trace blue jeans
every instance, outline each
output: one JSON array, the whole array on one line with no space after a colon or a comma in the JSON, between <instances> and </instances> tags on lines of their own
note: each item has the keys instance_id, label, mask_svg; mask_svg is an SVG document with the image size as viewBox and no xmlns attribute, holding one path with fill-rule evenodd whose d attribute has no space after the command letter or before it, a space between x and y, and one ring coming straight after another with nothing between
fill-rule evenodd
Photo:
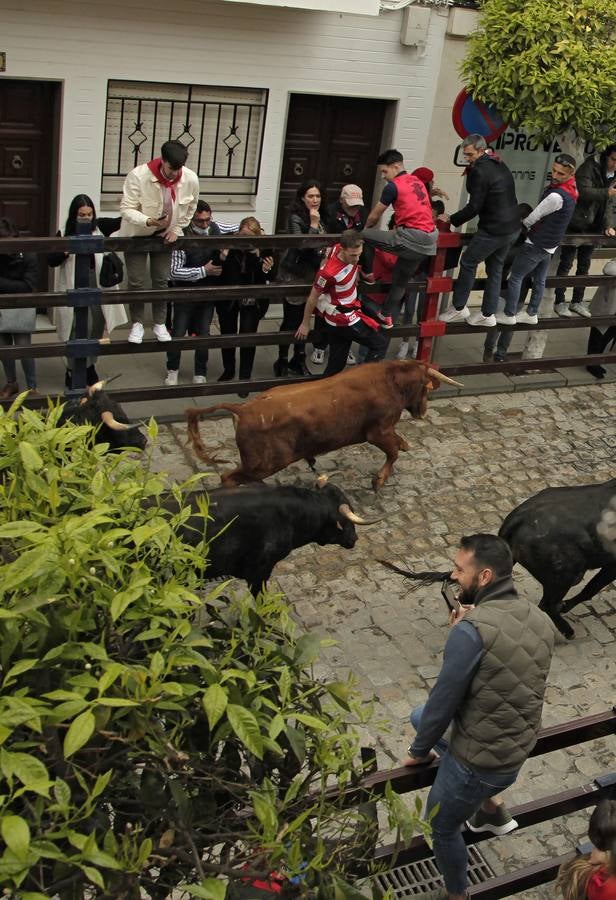
<instances>
[{"instance_id":1,"label":"blue jeans","mask_svg":"<svg viewBox=\"0 0 616 900\"><path fill-rule=\"evenodd\" d=\"M503 267L509 249L519 235L519 230L511 234L501 235L492 235L482 230L477 230L470 243L461 257L458 277L456 281L453 293L453 305L457 310L461 309L467 304L470 293L473 288L477 268L480 262L485 262L486 266L487 278L483 296L482 309L483 316L489 316L495 312L500 294Z\"/></svg>"},{"instance_id":2,"label":"blue jeans","mask_svg":"<svg viewBox=\"0 0 616 900\"><path fill-rule=\"evenodd\" d=\"M438 805L438 811L432 820L432 831L434 855L448 893L465 894L467 887L467 848L460 832L466 820L475 814L485 800L501 792L515 782L519 771L505 772L472 769L458 761L449 753L447 742L443 737L433 748L443 754L434 783L429 793L426 806L428 811ZM411 722L417 729L424 706L419 706L411 711Z\"/></svg>"},{"instance_id":3,"label":"blue jeans","mask_svg":"<svg viewBox=\"0 0 616 900\"><path fill-rule=\"evenodd\" d=\"M533 315L537 313L543 296L547 274L552 256L548 251L531 243L524 243L520 248L513 261L508 281L507 298L505 308L505 314L512 317L517 313L520 294L524 278L532 274L533 278L533 284L528 309L528 314Z\"/></svg>"},{"instance_id":4,"label":"blue jeans","mask_svg":"<svg viewBox=\"0 0 616 900\"><path fill-rule=\"evenodd\" d=\"M174 302L173 321L171 332L173 338L183 338L191 325L195 328L198 337L204 337L209 335L215 307L214 303L210 301L197 304L191 304L178 302ZM207 376L207 366L209 353L207 348L201 347L194 352L194 375ZM181 351L177 350L170 350L167 354L167 369L177 371L180 367Z\"/></svg>"}]
</instances>

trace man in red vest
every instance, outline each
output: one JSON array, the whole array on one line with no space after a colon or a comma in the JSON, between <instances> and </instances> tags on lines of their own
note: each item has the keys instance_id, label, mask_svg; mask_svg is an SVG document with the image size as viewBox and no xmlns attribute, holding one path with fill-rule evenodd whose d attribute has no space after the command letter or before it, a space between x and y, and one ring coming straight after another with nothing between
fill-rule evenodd
<instances>
[{"instance_id":1,"label":"man in red vest","mask_svg":"<svg viewBox=\"0 0 616 900\"><path fill-rule=\"evenodd\" d=\"M393 319L406 292L408 282L425 258L436 254L438 232L434 223L429 195L422 180L405 171L403 155L397 150L391 149L381 154L377 161L383 179L387 182L380 198L368 216L362 236L367 243L385 250L398 258L393 270L391 290L378 317L383 328L392 328ZM394 210L396 228L387 231L372 227L377 224L390 204Z\"/></svg>"}]
</instances>

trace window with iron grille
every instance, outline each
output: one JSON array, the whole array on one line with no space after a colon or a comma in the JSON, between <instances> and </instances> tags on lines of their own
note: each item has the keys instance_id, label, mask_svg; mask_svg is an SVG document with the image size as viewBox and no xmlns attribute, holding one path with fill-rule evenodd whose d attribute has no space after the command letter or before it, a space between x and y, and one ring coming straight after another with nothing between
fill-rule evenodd
<instances>
[{"instance_id":1,"label":"window with iron grille","mask_svg":"<svg viewBox=\"0 0 616 900\"><path fill-rule=\"evenodd\" d=\"M267 89L142 82L109 81L108 85L101 195L102 207L117 207L121 198L124 177L134 167L160 155L160 147L166 140L177 139L186 145L189 153L187 165L199 175L201 197L216 197L239 205L249 203L257 192L268 96Z\"/></svg>"}]
</instances>

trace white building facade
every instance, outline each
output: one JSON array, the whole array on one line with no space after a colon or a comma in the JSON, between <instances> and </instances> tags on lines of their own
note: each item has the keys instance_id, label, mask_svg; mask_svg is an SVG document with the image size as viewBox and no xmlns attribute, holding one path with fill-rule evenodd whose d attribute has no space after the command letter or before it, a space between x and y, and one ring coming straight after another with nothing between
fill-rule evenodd
<instances>
[{"instance_id":1,"label":"white building facade","mask_svg":"<svg viewBox=\"0 0 616 900\"><path fill-rule=\"evenodd\" d=\"M268 5L221 0L135 0L81 3L76 0L28 0L27 8L18 0L3 0L0 50L6 54L5 71L0 73L0 142L6 147L0 179L0 214L17 218L21 230L43 235L63 223L72 196L87 193L108 215L117 210L123 176L134 164L158 155L161 142L173 136L190 144L188 166L199 171L203 196L221 219L232 221L254 213L268 232L284 220L282 210L300 180L319 177L334 195L342 183L355 182L363 186L367 204L377 197L376 154L391 145L403 151L409 168L451 158L457 140L450 123L438 137L439 153L428 147L433 111L440 108L437 92L449 17L455 11L439 5L379 11L376 0L352 3L367 14ZM326 0L316 0L316 5L332 8Z\"/></svg>"}]
</instances>

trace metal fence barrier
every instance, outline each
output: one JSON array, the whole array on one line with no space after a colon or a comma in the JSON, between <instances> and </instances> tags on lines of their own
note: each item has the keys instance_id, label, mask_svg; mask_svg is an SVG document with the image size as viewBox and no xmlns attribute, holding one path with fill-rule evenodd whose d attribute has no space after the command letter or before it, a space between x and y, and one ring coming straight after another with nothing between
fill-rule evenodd
<instances>
[{"instance_id":1,"label":"metal fence barrier","mask_svg":"<svg viewBox=\"0 0 616 900\"><path fill-rule=\"evenodd\" d=\"M172 347L178 350L251 346L274 346L294 343L294 332L263 331L252 334L181 338L165 344L164 352L157 341L151 340L138 345L126 340L105 344L87 338L88 308L92 305L162 300L189 303L230 301L246 295L247 286L224 286L135 291L105 291L89 287L89 254L109 251L158 252L170 249L160 238L109 238L80 234L62 238L7 238L0 241L3 252L31 252L43 255L60 251L76 255L74 288L64 293L0 294L0 308L73 306L75 310L75 337L67 342L39 343L24 347L3 347L0 356L5 359L64 357L73 360L73 387L66 395L71 396L82 392L86 385L86 357L166 352ZM395 327L388 332L389 337L416 337L418 344L417 358L423 361L432 360L435 339L446 334L476 333L479 329L463 324L445 324L437 319L442 295L453 290L454 281L444 270L447 249L460 247L471 239L470 235L440 232L436 256L431 258L427 278L409 280L409 287L425 293L426 300L421 321L416 325ZM259 391L278 385L322 376L318 374L301 378L273 378L171 387L156 387L115 390L112 395L121 402L229 394L245 391ZM591 355L457 365L442 364L443 372L453 376L496 372L513 373L529 369L544 370L574 366L616 363L616 352ZM224 247L247 249L265 245L276 253L291 248L322 248L336 241L337 235L265 235L261 237L224 235ZM538 325L515 325L517 331L598 327L614 325L614 317L543 318ZM274 283L267 285L250 285L250 294L276 303L289 296L307 296L311 285L299 283ZM547 287L616 285L616 277L600 275L548 277ZM591 244L616 249L616 239L600 235L567 235L562 243L572 245ZM221 245L221 237L190 237L179 238L172 248L188 250ZM366 292L387 291L388 285L367 285ZM40 405L44 400L31 400L32 405ZM481 288L484 282L477 280L474 287Z\"/></svg>"}]
</instances>

